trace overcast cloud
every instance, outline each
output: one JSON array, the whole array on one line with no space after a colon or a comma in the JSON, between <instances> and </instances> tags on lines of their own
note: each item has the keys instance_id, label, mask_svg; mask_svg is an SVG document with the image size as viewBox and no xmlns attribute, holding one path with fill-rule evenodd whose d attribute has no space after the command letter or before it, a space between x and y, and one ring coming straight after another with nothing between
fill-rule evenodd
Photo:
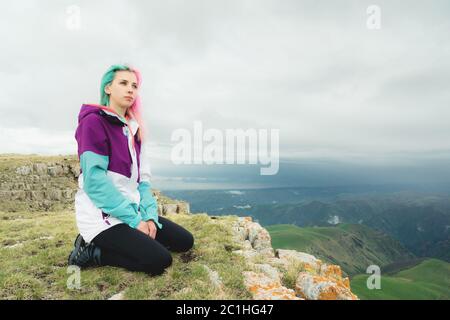
<instances>
[{"instance_id":1,"label":"overcast cloud","mask_svg":"<svg viewBox=\"0 0 450 320\"><path fill-rule=\"evenodd\" d=\"M193 129L193 120L201 120L205 128L280 129L280 157L285 160L323 159L348 163L400 166L423 161L450 160L450 58L450 1L299 1L221 0L187 1L62 1L22 0L3 5L0 22L0 34L2 41L0 76L0 153L76 154L76 143L74 137L79 109L82 103L98 103L100 77L112 63L131 63L141 70L144 80L141 92L151 142L150 157L156 166L170 163L171 133L178 128ZM367 7L374 4L381 8L381 30L367 29ZM68 9L72 4L80 8L80 29L67 28Z\"/></svg>"}]
</instances>

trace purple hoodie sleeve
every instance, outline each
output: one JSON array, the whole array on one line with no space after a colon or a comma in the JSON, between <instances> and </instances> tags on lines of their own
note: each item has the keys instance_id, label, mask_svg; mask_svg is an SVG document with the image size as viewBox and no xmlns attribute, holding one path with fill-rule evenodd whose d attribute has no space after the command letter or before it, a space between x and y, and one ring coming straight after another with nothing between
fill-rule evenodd
<instances>
[{"instance_id":1,"label":"purple hoodie sleeve","mask_svg":"<svg viewBox=\"0 0 450 320\"><path fill-rule=\"evenodd\" d=\"M110 155L110 147L109 143L104 126L101 119L99 115L95 114L89 114L80 122L78 128L77 128L75 137L78 143L78 158L86 151L91 151L97 154L108 156Z\"/></svg>"}]
</instances>

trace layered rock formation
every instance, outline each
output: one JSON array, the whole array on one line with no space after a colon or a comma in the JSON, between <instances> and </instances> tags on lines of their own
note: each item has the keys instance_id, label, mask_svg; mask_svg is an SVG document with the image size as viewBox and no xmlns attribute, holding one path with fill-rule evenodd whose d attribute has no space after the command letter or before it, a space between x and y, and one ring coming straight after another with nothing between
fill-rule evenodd
<instances>
[{"instance_id":1,"label":"layered rock formation","mask_svg":"<svg viewBox=\"0 0 450 320\"><path fill-rule=\"evenodd\" d=\"M341 268L336 265L328 265L311 255L293 250L272 249L270 234L250 217L238 217L233 227L235 241L241 244L243 249L234 251L234 253L244 256L253 270L244 271L243 274L245 283L248 289L253 295L254 299L261 299L268 300L275 299L298 300L304 299L311 300L356 300L357 296L351 292L349 278L343 278ZM287 287L290 283L293 289ZM289 277L290 281L284 279Z\"/></svg>"},{"instance_id":2,"label":"layered rock formation","mask_svg":"<svg viewBox=\"0 0 450 320\"><path fill-rule=\"evenodd\" d=\"M21 210L36 211L44 211L57 210L61 208L73 208L74 202L74 197L78 188L78 178L80 174L80 167L76 156L59 157L54 161L46 161L44 157L1 157L0 159L3 170L0 171L0 210L9 211L17 211ZM190 209L189 204L183 201L176 201L166 198L157 190L153 190L154 195L158 201L158 210L160 215L165 215L173 213L189 213Z\"/></svg>"}]
</instances>

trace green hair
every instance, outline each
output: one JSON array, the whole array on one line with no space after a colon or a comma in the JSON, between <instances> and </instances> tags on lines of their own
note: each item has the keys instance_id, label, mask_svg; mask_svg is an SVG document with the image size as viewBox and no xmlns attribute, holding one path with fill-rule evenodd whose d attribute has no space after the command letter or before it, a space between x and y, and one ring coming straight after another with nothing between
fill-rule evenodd
<instances>
[{"instance_id":1,"label":"green hair","mask_svg":"<svg viewBox=\"0 0 450 320\"><path fill-rule=\"evenodd\" d=\"M106 72L103 76L101 80L100 91L100 104L105 106L109 106L109 96L105 91L105 87L110 84L111 84L114 79L115 75L117 71L135 71L130 66L126 65L116 64L118 65L112 65ZM139 81L139 76L138 78L138 83Z\"/></svg>"},{"instance_id":2,"label":"green hair","mask_svg":"<svg viewBox=\"0 0 450 320\"><path fill-rule=\"evenodd\" d=\"M101 80L100 91L100 105L107 106L109 107L110 98L108 94L106 94L105 89L107 85L111 84L114 79L115 75L117 71L128 71L132 72L136 75L138 88L140 87L142 80L140 72L135 68L128 65L117 64L110 66L103 76ZM127 112L130 117L135 118L138 123L140 127L138 131L139 140L144 140L145 132L145 126L142 117L140 107L141 109L141 101L139 95L138 95L133 103L130 107Z\"/></svg>"}]
</instances>

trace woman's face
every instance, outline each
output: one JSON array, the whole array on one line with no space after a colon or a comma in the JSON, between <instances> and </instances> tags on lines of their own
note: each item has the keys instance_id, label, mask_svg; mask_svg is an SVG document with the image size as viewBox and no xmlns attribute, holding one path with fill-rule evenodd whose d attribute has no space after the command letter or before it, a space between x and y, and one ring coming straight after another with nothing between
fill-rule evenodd
<instances>
[{"instance_id":1,"label":"woman's face","mask_svg":"<svg viewBox=\"0 0 450 320\"><path fill-rule=\"evenodd\" d=\"M109 85L105 86L105 92L109 94L110 98L110 105L113 104L117 105L123 108L127 108L131 106L134 102L137 96L138 90L137 78L134 72L130 71L122 70L124 71L117 71L113 80Z\"/></svg>"}]
</instances>

